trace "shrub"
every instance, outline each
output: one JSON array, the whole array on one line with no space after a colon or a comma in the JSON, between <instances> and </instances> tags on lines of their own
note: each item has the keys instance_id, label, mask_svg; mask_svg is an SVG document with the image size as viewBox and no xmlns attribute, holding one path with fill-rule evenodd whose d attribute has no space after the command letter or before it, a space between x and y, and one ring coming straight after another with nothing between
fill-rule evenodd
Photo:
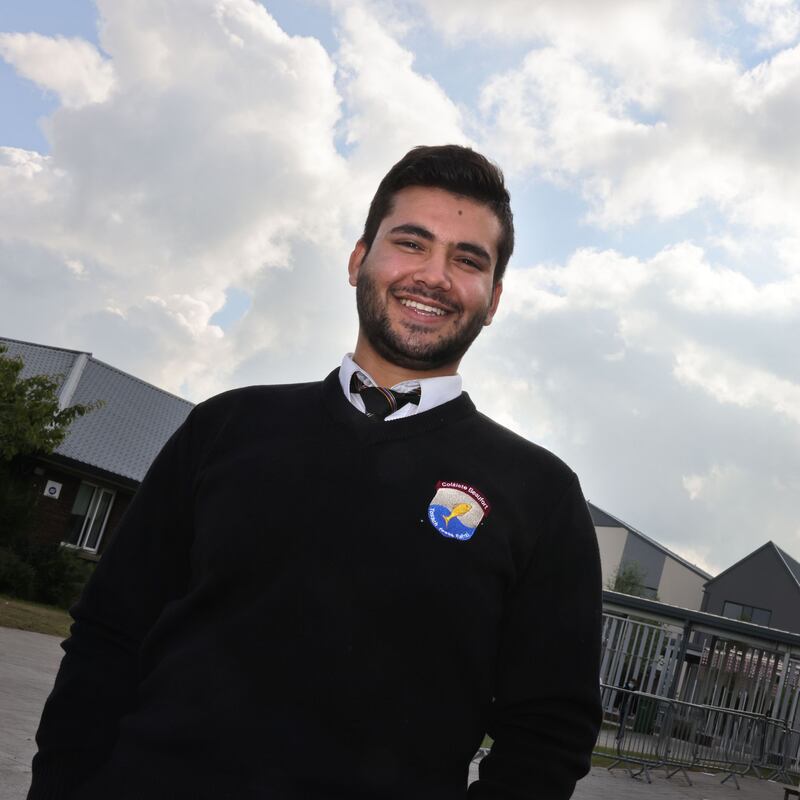
<instances>
[{"instance_id":1,"label":"shrub","mask_svg":"<svg viewBox=\"0 0 800 800\"><path fill-rule=\"evenodd\" d=\"M24 599L32 599L35 589L35 571L33 567L8 548L0 547L0 592Z\"/></svg>"},{"instance_id":2,"label":"shrub","mask_svg":"<svg viewBox=\"0 0 800 800\"><path fill-rule=\"evenodd\" d=\"M28 560L35 572L34 589L34 596L37 601L69 608L79 597L83 587L94 569L94 564L81 558L72 550L56 544L44 543L31 548Z\"/></svg>"}]
</instances>

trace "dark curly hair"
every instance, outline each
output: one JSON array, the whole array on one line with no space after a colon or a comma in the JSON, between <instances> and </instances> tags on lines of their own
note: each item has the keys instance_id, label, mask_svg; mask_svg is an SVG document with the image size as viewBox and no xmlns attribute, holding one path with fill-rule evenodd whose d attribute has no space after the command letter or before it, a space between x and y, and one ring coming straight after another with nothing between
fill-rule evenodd
<instances>
[{"instance_id":1,"label":"dark curly hair","mask_svg":"<svg viewBox=\"0 0 800 800\"><path fill-rule=\"evenodd\" d=\"M394 165L382 180L371 202L361 239L370 249L382 221L392 211L394 195L402 189L413 186L434 187L467 197L487 206L497 217L501 224L501 235L497 245L498 255L493 277L495 283L501 280L514 247L514 228L509 194L505 186L502 171L485 157L469 148L456 145L416 146Z\"/></svg>"}]
</instances>

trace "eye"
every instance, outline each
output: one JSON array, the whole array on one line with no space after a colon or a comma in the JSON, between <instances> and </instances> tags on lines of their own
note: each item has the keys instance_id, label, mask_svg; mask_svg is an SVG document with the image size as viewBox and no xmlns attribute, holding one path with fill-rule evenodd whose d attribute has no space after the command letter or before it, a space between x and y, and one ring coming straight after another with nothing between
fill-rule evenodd
<instances>
[{"instance_id":1,"label":"eye","mask_svg":"<svg viewBox=\"0 0 800 800\"><path fill-rule=\"evenodd\" d=\"M422 248L418 243L412 240L402 240L397 242L398 245L412 250L421 250Z\"/></svg>"},{"instance_id":2,"label":"eye","mask_svg":"<svg viewBox=\"0 0 800 800\"><path fill-rule=\"evenodd\" d=\"M466 256L461 256L458 260L462 263L475 269L482 269L481 264L480 264L471 258Z\"/></svg>"}]
</instances>

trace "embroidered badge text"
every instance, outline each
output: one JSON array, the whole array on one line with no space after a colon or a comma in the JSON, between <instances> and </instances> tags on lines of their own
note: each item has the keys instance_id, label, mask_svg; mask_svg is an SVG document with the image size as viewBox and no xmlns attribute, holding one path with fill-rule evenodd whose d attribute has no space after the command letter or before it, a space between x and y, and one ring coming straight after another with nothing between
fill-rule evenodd
<instances>
[{"instance_id":1,"label":"embroidered badge text","mask_svg":"<svg viewBox=\"0 0 800 800\"><path fill-rule=\"evenodd\" d=\"M463 541L471 538L479 524L490 511L490 505L482 493L474 487L464 483L449 481L439 481L436 485L436 490L428 508L428 519L432 526L443 536Z\"/></svg>"}]
</instances>

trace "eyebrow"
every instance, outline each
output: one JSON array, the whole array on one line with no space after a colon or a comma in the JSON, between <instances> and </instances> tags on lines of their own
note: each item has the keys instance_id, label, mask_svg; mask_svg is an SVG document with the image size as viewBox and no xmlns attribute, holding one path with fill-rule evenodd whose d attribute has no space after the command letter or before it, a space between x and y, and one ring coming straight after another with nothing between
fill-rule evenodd
<instances>
[{"instance_id":1,"label":"eyebrow","mask_svg":"<svg viewBox=\"0 0 800 800\"><path fill-rule=\"evenodd\" d=\"M413 235L428 241L434 241L436 238L432 232L421 226L413 224L402 224L392 228L389 232L391 234L406 234ZM456 249L473 255L491 264L491 255L482 246L469 242L457 242Z\"/></svg>"}]
</instances>

